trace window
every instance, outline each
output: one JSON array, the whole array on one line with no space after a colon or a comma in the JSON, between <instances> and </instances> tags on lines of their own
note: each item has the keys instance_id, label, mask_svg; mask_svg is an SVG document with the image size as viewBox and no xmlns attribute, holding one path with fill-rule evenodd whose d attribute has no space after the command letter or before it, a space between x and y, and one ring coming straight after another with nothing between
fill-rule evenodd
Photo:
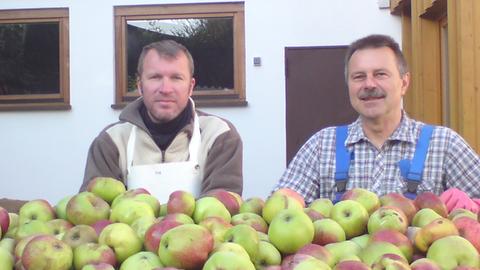
<instances>
[{"instance_id":1,"label":"window","mask_svg":"<svg viewBox=\"0 0 480 270\"><path fill-rule=\"evenodd\" d=\"M195 72L194 76L197 82L193 96L197 106L242 106L246 104L245 95L245 73L244 12L243 3L219 3L215 4L187 4L144 6L118 6L114 8L115 15L116 61L116 96L113 108L121 108L139 96L136 87L136 73L137 61L143 46L155 41L166 39L172 39L186 46L191 53L195 63Z\"/></svg>"},{"instance_id":2,"label":"window","mask_svg":"<svg viewBox=\"0 0 480 270\"><path fill-rule=\"evenodd\" d=\"M0 110L41 110L45 109L58 110L70 109L69 99L68 38L68 9L59 9L0 10Z\"/></svg>"}]
</instances>

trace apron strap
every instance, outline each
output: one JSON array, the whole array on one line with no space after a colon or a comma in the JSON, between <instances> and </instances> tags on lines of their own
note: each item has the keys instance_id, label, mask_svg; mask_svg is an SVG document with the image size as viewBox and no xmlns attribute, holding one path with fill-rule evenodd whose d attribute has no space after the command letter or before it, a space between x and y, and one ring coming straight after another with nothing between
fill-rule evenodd
<instances>
[{"instance_id":1,"label":"apron strap","mask_svg":"<svg viewBox=\"0 0 480 270\"><path fill-rule=\"evenodd\" d=\"M346 190L346 186L348 179L348 173L350 164L351 154L346 147L345 144L348 134L348 126L340 126L336 127L336 155L335 182L337 190L335 197L334 202L339 202Z\"/></svg>"}]
</instances>

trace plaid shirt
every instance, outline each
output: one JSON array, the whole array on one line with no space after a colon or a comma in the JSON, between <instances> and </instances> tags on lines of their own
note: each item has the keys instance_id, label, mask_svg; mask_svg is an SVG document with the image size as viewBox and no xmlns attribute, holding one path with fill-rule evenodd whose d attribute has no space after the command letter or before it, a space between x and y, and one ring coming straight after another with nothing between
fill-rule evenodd
<instances>
[{"instance_id":1,"label":"plaid shirt","mask_svg":"<svg viewBox=\"0 0 480 270\"><path fill-rule=\"evenodd\" d=\"M424 123L412 120L404 112L400 125L387 140L379 150L371 143L362 130L360 118L348 126L348 136L346 140L346 148L354 154L350 163L347 190L357 187L373 191L380 196L392 192L404 193L406 189L406 181L401 175L398 162L403 159L413 159L417 139ZM418 193L429 191L438 194L449 188L454 187L464 191L473 198L480 198L480 186L477 182L480 178L480 158L459 134L446 127L436 126L431 138L424 166L422 183L417 188ZM334 199L336 189L334 177L335 171L335 127L328 127L314 134L302 147L291 162L275 188L287 187L295 190L304 196L305 201L309 203L318 198L325 198Z\"/></svg>"}]
</instances>

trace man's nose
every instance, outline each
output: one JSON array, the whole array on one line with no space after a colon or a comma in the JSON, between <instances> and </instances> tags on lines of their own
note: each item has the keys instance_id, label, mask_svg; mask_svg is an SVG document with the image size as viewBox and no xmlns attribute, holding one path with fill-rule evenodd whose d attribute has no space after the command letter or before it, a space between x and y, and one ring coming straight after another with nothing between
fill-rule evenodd
<instances>
[{"instance_id":1,"label":"man's nose","mask_svg":"<svg viewBox=\"0 0 480 270\"><path fill-rule=\"evenodd\" d=\"M364 87L367 88L372 88L376 87L376 83L375 79L373 75L367 75L364 81Z\"/></svg>"},{"instance_id":2,"label":"man's nose","mask_svg":"<svg viewBox=\"0 0 480 270\"><path fill-rule=\"evenodd\" d=\"M164 93L168 93L173 91L173 84L171 80L167 78L163 78L161 83L158 88L159 92Z\"/></svg>"}]
</instances>

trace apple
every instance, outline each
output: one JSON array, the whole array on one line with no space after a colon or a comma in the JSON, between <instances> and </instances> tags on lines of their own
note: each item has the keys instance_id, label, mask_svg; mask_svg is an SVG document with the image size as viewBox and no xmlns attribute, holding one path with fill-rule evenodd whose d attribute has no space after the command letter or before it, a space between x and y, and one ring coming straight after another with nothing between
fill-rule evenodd
<instances>
[{"instance_id":1,"label":"apple","mask_svg":"<svg viewBox=\"0 0 480 270\"><path fill-rule=\"evenodd\" d=\"M359 245L354 242L350 240L340 242L332 243L325 245L325 248L329 250L332 255L334 256L335 262L336 263L337 263L348 258L351 258L352 256L356 256L360 254L361 248Z\"/></svg>"},{"instance_id":2,"label":"apple","mask_svg":"<svg viewBox=\"0 0 480 270\"><path fill-rule=\"evenodd\" d=\"M214 247L213 251L211 252L210 257L214 252L229 251L235 253L239 256L243 256L249 259L250 261L250 257L244 247L237 243L231 242L222 242L224 243L220 243L218 246Z\"/></svg>"},{"instance_id":3,"label":"apple","mask_svg":"<svg viewBox=\"0 0 480 270\"><path fill-rule=\"evenodd\" d=\"M166 219L159 221L154 223L149 227L145 233L144 238L144 245L146 250L149 251L157 253L158 251L159 246L161 238L166 231L177 226L185 224L174 220L164 220Z\"/></svg>"},{"instance_id":4,"label":"apple","mask_svg":"<svg viewBox=\"0 0 480 270\"><path fill-rule=\"evenodd\" d=\"M101 232L104 228L110 224L114 223L108 219L101 219L103 220L99 220L92 224L91 227L93 227L98 236L99 236Z\"/></svg>"},{"instance_id":5,"label":"apple","mask_svg":"<svg viewBox=\"0 0 480 270\"><path fill-rule=\"evenodd\" d=\"M380 203L379 197L374 193L366 189L362 188L354 188L350 190L348 190L342 195L341 200L353 200L358 202L364 206L367 211L369 215L371 214L379 208L381 204Z\"/></svg>"},{"instance_id":6,"label":"apple","mask_svg":"<svg viewBox=\"0 0 480 270\"><path fill-rule=\"evenodd\" d=\"M10 270L14 268L14 259L11 253L6 250L2 248L0 248L0 269L5 270Z\"/></svg>"},{"instance_id":7,"label":"apple","mask_svg":"<svg viewBox=\"0 0 480 270\"><path fill-rule=\"evenodd\" d=\"M440 266L436 264L433 260L426 258L421 258L414 261L410 264L411 270L441 270Z\"/></svg>"},{"instance_id":8,"label":"apple","mask_svg":"<svg viewBox=\"0 0 480 270\"><path fill-rule=\"evenodd\" d=\"M333 269L334 270L371 270L370 266L369 266L364 263L360 261L354 260L346 260L338 263L337 263Z\"/></svg>"},{"instance_id":9,"label":"apple","mask_svg":"<svg viewBox=\"0 0 480 270\"><path fill-rule=\"evenodd\" d=\"M159 258L155 253L147 251L141 251L141 252L134 254L126 259L121 265L120 270L130 270L147 269L151 269L157 267L161 267L163 266Z\"/></svg>"},{"instance_id":10,"label":"apple","mask_svg":"<svg viewBox=\"0 0 480 270\"><path fill-rule=\"evenodd\" d=\"M408 219L403 212L399 209L393 206L383 206L374 211L370 216L368 220L367 228L369 233L372 234L380 230L389 229L396 230L403 234L406 233L407 228L409 225Z\"/></svg>"},{"instance_id":11,"label":"apple","mask_svg":"<svg viewBox=\"0 0 480 270\"><path fill-rule=\"evenodd\" d=\"M16 239L6 237L0 240L0 249L4 249L8 251L9 251L13 256L16 243Z\"/></svg>"},{"instance_id":12,"label":"apple","mask_svg":"<svg viewBox=\"0 0 480 270\"><path fill-rule=\"evenodd\" d=\"M118 203L125 199L138 199L144 201L148 201L148 204L151 204L152 208L156 214L159 209L153 209L157 207L159 208L160 204L157 199L150 194L146 189L142 188L137 188L135 189L128 190L125 192L120 194L112 201L111 206L112 207L113 207Z\"/></svg>"},{"instance_id":13,"label":"apple","mask_svg":"<svg viewBox=\"0 0 480 270\"><path fill-rule=\"evenodd\" d=\"M381 270L385 269L400 270L411 270L409 264L406 259L398 255L394 254L383 254L372 266L372 270Z\"/></svg>"},{"instance_id":14,"label":"apple","mask_svg":"<svg viewBox=\"0 0 480 270\"><path fill-rule=\"evenodd\" d=\"M284 195L297 201L301 204L302 208L305 208L305 203L304 199L302 195L296 191L290 188L281 188L273 192L272 196L277 194Z\"/></svg>"},{"instance_id":15,"label":"apple","mask_svg":"<svg viewBox=\"0 0 480 270\"><path fill-rule=\"evenodd\" d=\"M329 199L325 198L320 198L313 201L309 204L309 208L315 210L325 217L330 217L330 213L333 206L333 202Z\"/></svg>"},{"instance_id":16,"label":"apple","mask_svg":"<svg viewBox=\"0 0 480 270\"><path fill-rule=\"evenodd\" d=\"M161 204L160 207L158 216L161 217L165 216L167 215L168 207L167 203L163 203L165 204Z\"/></svg>"},{"instance_id":17,"label":"apple","mask_svg":"<svg viewBox=\"0 0 480 270\"><path fill-rule=\"evenodd\" d=\"M216 252L211 255L205 263L202 270L255 270L255 267L251 261L247 258L243 256L238 256L236 253L228 251L219 251L221 252ZM194 268L187 268L190 269L196 269Z\"/></svg>"},{"instance_id":18,"label":"apple","mask_svg":"<svg viewBox=\"0 0 480 270\"><path fill-rule=\"evenodd\" d=\"M305 254L293 254L291 255L286 257L282 262L282 270L304 269L308 270L309 269L323 270L324 269L330 269L330 267L326 264L312 256Z\"/></svg>"},{"instance_id":19,"label":"apple","mask_svg":"<svg viewBox=\"0 0 480 270\"><path fill-rule=\"evenodd\" d=\"M453 269L458 266L478 267L480 262L478 253L474 246L467 240L457 235L451 235L439 239L433 242L429 248L426 257L432 260L438 264L443 269Z\"/></svg>"},{"instance_id":20,"label":"apple","mask_svg":"<svg viewBox=\"0 0 480 270\"><path fill-rule=\"evenodd\" d=\"M268 234L261 232L259 232L257 231L258 236L260 241L263 241L270 242L269 237L268 239Z\"/></svg>"},{"instance_id":21,"label":"apple","mask_svg":"<svg viewBox=\"0 0 480 270\"><path fill-rule=\"evenodd\" d=\"M171 213L173 214L168 214L165 216L158 219L161 220L169 220L176 221L183 224L192 224L194 223L193 219L189 216L185 214L181 213Z\"/></svg>"},{"instance_id":22,"label":"apple","mask_svg":"<svg viewBox=\"0 0 480 270\"><path fill-rule=\"evenodd\" d=\"M47 221L47 226L49 226L54 236L61 240L63 236L67 231L73 227L73 224L72 224L66 220L62 219L52 219L54 220Z\"/></svg>"},{"instance_id":23,"label":"apple","mask_svg":"<svg viewBox=\"0 0 480 270\"><path fill-rule=\"evenodd\" d=\"M435 194L431 192L424 192L422 193L417 195L417 196L414 201L414 202L418 209L422 209L427 208L434 210L436 212L442 217L446 218L448 215L448 210L445 204L440 198L440 197Z\"/></svg>"},{"instance_id":24,"label":"apple","mask_svg":"<svg viewBox=\"0 0 480 270\"><path fill-rule=\"evenodd\" d=\"M331 267L333 267L335 263L335 259L331 252L323 246L315 244L308 244L304 246L299 250L298 250L296 254L304 254L309 255L315 258L320 260L325 263Z\"/></svg>"},{"instance_id":25,"label":"apple","mask_svg":"<svg viewBox=\"0 0 480 270\"><path fill-rule=\"evenodd\" d=\"M8 230L10 223L10 216L8 211L4 208L0 206L0 235L5 235L8 231Z\"/></svg>"},{"instance_id":26,"label":"apple","mask_svg":"<svg viewBox=\"0 0 480 270\"><path fill-rule=\"evenodd\" d=\"M159 216L158 215L160 211L160 207L161 207L160 203L157 198L150 194L142 193L134 196L133 199L137 201L141 201L147 203L151 207L153 211L155 216Z\"/></svg>"},{"instance_id":27,"label":"apple","mask_svg":"<svg viewBox=\"0 0 480 270\"><path fill-rule=\"evenodd\" d=\"M207 193L207 196L215 197L216 198L223 203L232 216L237 214L239 213L239 209L241 204L237 198L233 193L223 189L214 189L216 190L212 190Z\"/></svg>"},{"instance_id":28,"label":"apple","mask_svg":"<svg viewBox=\"0 0 480 270\"><path fill-rule=\"evenodd\" d=\"M320 270L331 270L331 268L325 263L324 262L313 257L306 259L301 261L292 268L292 270L309 270L313 269Z\"/></svg>"},{"instance_id":29,"label":"apple","mask_svg":"<svg viewBox=\"0 0 480 270\"><path fill-rule=\"evenodd\" d=\"M53 234L51 229L52 228L48 226L47 222L40 220L27 220L26 222L20 225L19 226L16 231L15 238L17 240L19 240L25 237L36 234Z\"/></svg>"},{"instance_id":30,"label":"apple","mask_svg":"<svg viewBox=\"0 0 480 270\"><path fill-rule=\"evenodd\" d=\"M66 211L68 220L75 225L83 224L90 225L94 223L99 220L106 219L110 216L110 208L109 204L98 196L93 193L89 192L81 192L72 197L67 204Z\"/></svg>"},{"instance_id":31,"label":"apple","mask_svg":"<svg viewBox=\"0 0 480 270\"><path fill-rule=\"evenodd\" d=\"M17 229L19 225L19 220L18 215L19 214L10 212L9 214L8 212L9 218L9 223L7 232L5 234L2 230L2 236L3 234L6 238L7 237L15 238L16 232Z\"/></svg>"},{"instance_id":32,"label":"apple","mask_svg":"<svg viewBox=\"0 0 480 270\"><path fill-rule=\"evenodd\" d=\"M162 264L166 266L171 266L187 270L191 269L195 269L204 264L207 259L209 254L213 249L214 244L213 237L209 231L202 226L195 224L183 224L169 230L162 236L158 252Z\"/></svg>"},{"instance_id":33,"label":"apple","mask_svg":"<svg viewBox=\"0 0 480 270\"><path fill-rule=\"evenodd\" d=\"M466 239L480 252L480 225L477 221L465 216L463 217L459 217L453 220L453 222L458 230L460 236L461 236Z\"/></svg>"},{"instance_id":34,"label":"apple","mask_svg":"<svg viewBox=\"0 0 480 270\"><path fill-rule=\"evenodd\" d=\"M303 206L299 200L293 197L277 193L273 193L266 201L264 206L262 210L262 216L266 222L270 224L275 216L281 211L285 209L294 209L303 211Z\"/></svg>"},{"instance_id":35,"label":"apple","mask_svg":"<svg viewBox=\"0 0 480 270\"><path fill-rule=\"evenodd\" d=\"M363 262L370 266L371 266L376 262L385 254L393 254L397 255L401 257L406 261L406 259L404 256L402 251L398 247L391 243L387 242L370 242L365 249L363 249L359 255L362 261Z\"/></svg>"},{"instance_id":36,"label":"apple","mask_svg":"<svg viewBox=\"0 0 480 270\"><path fill-rule=\"evenodd\" d=\"M113 223L118 222L125 223L131 225L137 219L143 217L148 217L155 218L154 212L150 205L145 202L132 199L124 199L111 208L110 219Z\"/></svg>"},{"instance_id":37,"label":"apple","mask_svg":"<svg viewBox=\"0 0 480 270\"><path fill-rule=\"evenodd\" d=\"M388 242L398 247L402 252L407 261L412 261L413 251L414 251L412 242L410 240L405 234L403 234L396 230L387 229L385 230L381 230L376 232L372 234L370 238L370 242Z\"/></svg>"},{"instance_id":38,"label":"apple","mask_svg":"<svg viewBox=\"0 0 480 270\"><path fill-rule=\"evenodd\" d=\"M19 208L19 224L22 224L30 220L35 220L46 221L51 220L55 218L55 212L53 208L47 200L41 199L32 200L27 202Z\"/></svg>"},{"instance_id":39,"label":"apple","mask_svg":"<svg viewBox=\"0 0 480 270\"><path fill-rule=\"evenodd\" d=\"M213 216L215 217L208 217L200 222L199 225L204 227L208 229L212 235L214 240L214 247L215 247L224 241L224 236L227 231L234 226L230 223L226 222L223 218L217 217Z\"/></svg>"},{"instance_id":40,"label":"apple","mask_svg":"<svg viewBox=\"0 0 480 270\"><path fill-rule=\"evenodd\" d=\"M249 225L257 231L264 232L262 233L267 233L268 229L268 225L265 221L260 215L253 213L240 213L233 216L232 215L231 223L232 225L245 224Z\"/></svg>"},{"instance_id":41,"label":"apple","mask_svg":"<svg viewBox=\"0 0 480 270\"><path fill-rule=\"evenodd\" d=\"M101 198L108 203L111 204L117 196L126 192L126 188L124 183L114 178L108 177L95 177L87 184L86 190L95 194Z\"/></svg>"},{"instance_id":42,"label":"apple","mask_svg":"<svg viewBox=\"0 0 480 270\"><path fill-rule=\"evenodd\" d=\"M221 201L214 197L202 197L196 201L195 209L193 215L193 219L197 225L199 223L203 220L208 217L216 216L222 218L227 222L231 222L231 214L225 206Z\"/></svg>"},{"instance_id":43,"label":"apple","mask_svg":"<svg viewBox=\"0 0 480 270\"><path fill-rule=\"evenodd\" d=\"M92 243L84 243L79 245L73 249L73 264L76 269L82 269L82 267L88 264L92 264L105 263L111 265L116 265L116 259L114 251L108 246L104 244Z\"/></svg>"},{"instance_id":44,"label":"apple","mask_svg":"<svg viewBox=\"0 0 480 270\"><path fill-rule=\"evenodd\" d=\"M324 218L320 213L313 209L306 207L308 208L304 208L304 212L311 218L312 222L319 220Z\"/></svg>"},{"instance_id":45,"label":"apple","mask_svg":"<svg viewBox=\"0 0 480 270\"><path fill-rule=\"evenodd\" d=\"M84 243L93 243L97 242L98 238L98 236L94 228L88 225L82 224L78 225L76 225L66 231L62 238L62 242L63 241L73 248L74 248Z\"/></svg>"},{"instance_id":46,"label":"apple","mask_svg":"<svg viewBox=\"0 0 480 270\"><path fill-rule=\"evenodd\" d=\"M459 233L456 226L453 222L446 218L438 218L426 225L421 228L415 235L414 244L417 249L422 252L426 252L431 244L436 240L450 235L458 235Z\"/></svg>"},{"instance_id":47,"label":"apple","mask_svg":"<svg viewBox=\"0 0 480 270\"><path fill-rule=\"evenodd\" d=\"M63 270L68 270L72 267L73 259L73 252L71 247L67 244L51 235L38 235L31 239L24 248L21 259L24 269L40 269Z\"/></svg>"},{"instance_id":48,"label":"apple","mask_svg":"<svg viewBox=\"0 0 480 270\"><path fill-rule=\"evenodd\" d=\"M367 233L365 234L351 238L350 241L354 242L355 243L362 249L367 248L365 247L369 244L371 236L371 235Z\"/></svg>"},{"instance_id":49,"label":"apple","mask_svg":"<svg viewBox=\"0 0 480 270\"><path fill-rule=\"evenodd\" d=\"M100 263L96 264L88 264L82 267L81 270L115 270L115 269L112 265L105 263Z\"/></svg>"},{"instance_id":50,"label":"apple","mask_svg":"<svg viewBox=\"0 0 480 270\"><path fill-rule=\"evenodd\" d=\"M357 201L349 200L345 200L337 202L333 207L330 214L330 218L334 220L342 227L345 232L347 239L360 235L364 233L366 229L369 217L368 213L364 206Z\"/></svg>"},{"instance_id":51,"label":"apple","mask_svg":"<svg viewBox=\"0 0 480 270\"><path fill-rule=\"evenodd\" d=\"M432 209L428 208L423 208L418 211L414 216L412 220L411 225L417 227L423 227L428 224L434 220L442 217L437 212Z\"/></svg>"},{"instance_id":52,"label":"apple","mask_svg":"<svg viewBox=\"0 0 480 270\"><path fill-rule=\"evenodd\" d=\"M345 232L341 226L334 220L329 218L325 218L323 219L317 220L313 222L314 228L314 237L312 243L324 246L326 244L344 241L346 240Z\"/></svg>"},{"instance_id":53,"label":"apple","mask_svg":"<svg viewBox=\"0 0 480 270\"><path fill-rule=\"evenodd\" d=\"M14 256L14 260L16 261L20 261L25 247L28 243L31 240L35 237L42 234L34 234L36 235L31 235L16 241L16 245L15 245L13 254Z\"/></svg>"},{"instance_id":54,"label":"apple","mask_svg":"<svg viewBox=\"0 0 480 270\"><path fill-rule=\"evenodd\" d=\"M262 210L265 204L265 202L262 198L258 197L250 197L242 203L239 209L239 213L254 213L260 215L262 215Z\"/></svg>"},{"instance_id":55,"label":"apple","mask_svg":"<svg viewBox=\"0 0 480 270\"><path fill-rule=\"evenodd\" d=\"M132 229L136 232L140 239L145 239L145 234L146 232L150 227L152 225L156 222L156 217L144 216L143 217L137 218L131 225Z\"/></svg>"},{"instance_id":56,"label":"apple","mask_svg":"<svg viewBox=\"0 0 480 270\"><path fill-rule=\"evenodd\" d=\"M477 214L469 210L462 208L458 208L454 209L449 213L448 218L449 219L453 221L457 218L464 217L468 217L476 221L477 221Z\"/></svg>"},{"instance_id":57,"label":"apple","mask_svg":"<svg viewBox=\"0 0 480 270\"><path fill-rule=\"evenodd\" d=\"M257 255L253 258L253 262L257 270L262 270L266 268L267 267L277 265L281 265L282 258L280 253L276 247L272 244L269 242L264 241L260 241L259 243Z\"/></svg>"},{"instance_id":58,"label":"apple","mask_svg":"<svg viewBox=\"0 0 480 270\"><path fill-rule=\"evenodd\" d=\"M69 195L65 197L64 197L59 201L57 203L54 207L55 213L56 213L56 217L60 219L67 219L66 209L68 202L73 196L74 195Z\"/></svg>"},{"instance_id":59,"label":"apple","mask_svg":"<svg viewBox=\"0 0 480 270\"><path fill-rule=\"evenodd\" d=\"M172 192L169 196L169 197L168 201L166 205L167 209L167 213L182 213L187 215L191 217L192 216L195 209L195 198L192 193L185 191L179 190Z\"/></svg>"},{"instance_id":60,"label":"apple","mask_svg":"<svg viewBox=\"0 0 480 270\"><path fill-rule=\"evenodd\" d=\"M413 217L418 210L417 206L415 205L414 201L407 198L402 194L392 192L394 193L388 193L384 195L379 198L382 207L383 206L391 206L396 207L401 210L407 216L409 223L410 224L413 218Z\"/></svg>"},{"instance_id":61,"label":"apple","mask_svg":"<svg viewBox=\"0 0 480 270\"><path fill-rule=\"evenodd\" d=\"M236 243L242 246L246 250L249 255L249 257L253 260L258 252L259 241L257 231L250 226L246 224L238 224L227 230L224 235L224 242L231 242Z\"/></svg>"},{"instance_id":62,"label":"apple","mask_svg":"<svg viewBox=\"0 0 480 270\"><path fill-rule=\"evenodd\" d=\"M143 243L141 239L139 239L136 233L128 224L122 223L112 223L104 228L100 234L98 241L99 244L105 244L114 250L116 258L118 263L122 263L125 259L132 255L141 251Z\"/></svg>"},{"instance_id":63,"label":"apple","mask_svg":"<svg viewBox=\"0 0 480 270\"><path fill-rule=\"evenodd\" d=\"M311 243L314 237L314 225L310 218L304 213L302 209L283 209L273 219L270 224L268 231L268 235L271 242L282 254L289 254L297 252L300 248L309 243Z\"/></svg>"}]
</instances>

